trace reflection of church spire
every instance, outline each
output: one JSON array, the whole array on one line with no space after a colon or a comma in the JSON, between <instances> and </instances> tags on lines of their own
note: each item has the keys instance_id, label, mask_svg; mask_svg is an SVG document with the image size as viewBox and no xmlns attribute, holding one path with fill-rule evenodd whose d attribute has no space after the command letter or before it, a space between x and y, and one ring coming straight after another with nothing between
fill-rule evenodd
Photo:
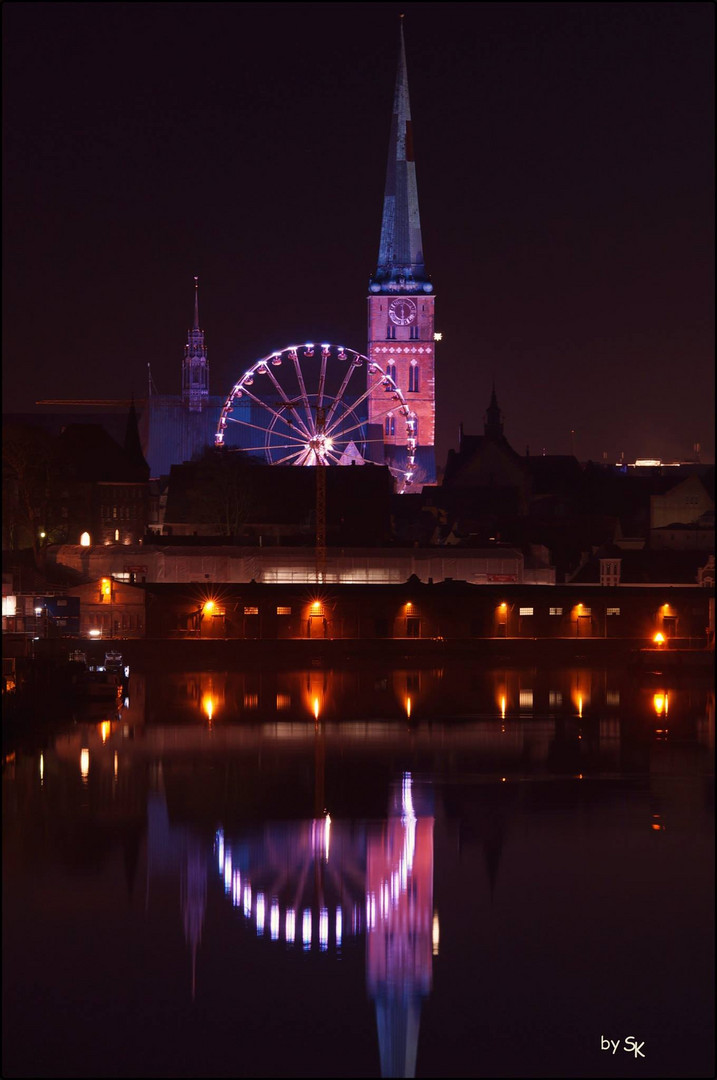
<instances>
[{"instance_id":1,"label":"reflection of church spire","mask_svg":"<svg viewBox=\"0 0 717 1080\"><path fill-rule=\"evenodd\" d=\"M414 791L410 774L404 774L399 805L398 800L381 835L369 839L367 854L367 983L369 993L375 1001L382 1077L414 1077L415 1073L422 999L430 992L432 976L433 889L433 812L429 800Z\"/></svg>"},{"instance_id":2,"label":"reflection of church spire","mask_svg":"<svg viewBox=\"0 0 717 1080\"><path fill-rule=\"evenodd\" d=\"M181 880L181 901L184 925L185 939L191 949L192 975L192 1001L195 997L196 985L196 962L197 952L201 939L206 906L207 886L207 865L201 849L195 838L188 838Z\"/></svg>"}]
</instances>

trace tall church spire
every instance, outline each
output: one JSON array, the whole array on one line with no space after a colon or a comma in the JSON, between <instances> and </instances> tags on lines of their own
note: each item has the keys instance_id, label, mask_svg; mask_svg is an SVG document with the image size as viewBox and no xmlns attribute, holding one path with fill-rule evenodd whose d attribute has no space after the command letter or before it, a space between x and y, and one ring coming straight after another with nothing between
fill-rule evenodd
<instances>
[{"instance_id":1,"label":"tall church spire","mask_svg":"<svg viewBox=\"0 0 717 1080\"><path fill-rule=\"evenodd\" d=\"M205 336L199 325L198 296L198 278L194 276L194 314L193 327L188 332L188 339L185 347L182 371L182 404L192 412L200 412L207 406L209 372Z\"/></svg>"},{"instance_id":2,"label":"tall church spire","mask_svg":"<svg viewBox=\"0 0 717 1080\"><path fill-rule=\"evenodd\" d=\"M431 293L433 288L425 269L417 191L409 94L403 28L403 16L401 16L399 57L391 124L379 254L377 270L370 280L370 293L390 292Z\"/></svg>"},{"instance_id":3,"label":"tall church spire","mask_svg":"<svg viewBox=\"0 0 717 1080\"><path fill-rule=\"evenodd\" d=\"M417 192L403 26L401 17L398 67L395 88L383 209L378 266L369 283L368 310L368 356L383 370L384 364L404 394L410 413L408 428L416 449L410 455L401 446L400 419L384 404L369 399L369 425L374 426L373 439L383 432L383 462L401 484L400 490L436 483L435 442L435 347L434 318L435 294L424 261Z\"/></svg>"}]
</instances>

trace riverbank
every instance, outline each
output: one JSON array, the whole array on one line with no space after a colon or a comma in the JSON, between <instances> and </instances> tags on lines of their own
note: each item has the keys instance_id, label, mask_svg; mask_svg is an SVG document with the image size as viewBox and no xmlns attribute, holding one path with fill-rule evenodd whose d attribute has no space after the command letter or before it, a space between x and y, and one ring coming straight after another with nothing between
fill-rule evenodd
<instances>
[{"instance_id":1,"label":"riverbank","mask_svg":"<svg viewBox=\"0 0 717 1080\"><path fill-rule=\"evenodd\" d=\"M79 639L43 640L35 642L35 654L38 659L66 658L75 647L85 649L91 662L102 662L105 652L114 649L121 652L125 663L138 670L149 670L159 664L172 669L254 665L262 668L311 663L340 664L368 658L385 660L388 664L406 660L413 664L440 663L444 658L481 666L538 664L559 665L609 663L619 666L645 663L648 669L659 663L670 668L694 666L706 671L714 666L714 652L686 639L676 639L667 650L646 650L644 639L566 638L539 639L521 638L491 638L450 640L401 638L381 639L309 638L279 640L199 638L171 639L158 638L126 639L117 638L94 642Z\"/></svg>"}]
</instances>

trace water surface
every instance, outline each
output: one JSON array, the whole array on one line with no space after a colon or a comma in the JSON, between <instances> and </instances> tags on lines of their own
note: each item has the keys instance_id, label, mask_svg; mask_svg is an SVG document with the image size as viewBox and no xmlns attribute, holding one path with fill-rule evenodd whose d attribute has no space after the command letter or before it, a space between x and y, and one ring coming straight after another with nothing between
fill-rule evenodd
<instances>
[{"instance_id":1,"label":"water surface","mask_svg":"<svg viewBox=\"0 0 717 1080\"><path fill-rule=\"evenodd\" d=\"M116 711L79 712L40 741L27 737L8 753L3 774L4 1077L709 1076L713 1074L713 789L714 695L707 680L670 685L657 677L637 683L620 668L415 666L407 660L322 666L195 671L131 672L129 697Z\"/></svg>"}]
</instances>

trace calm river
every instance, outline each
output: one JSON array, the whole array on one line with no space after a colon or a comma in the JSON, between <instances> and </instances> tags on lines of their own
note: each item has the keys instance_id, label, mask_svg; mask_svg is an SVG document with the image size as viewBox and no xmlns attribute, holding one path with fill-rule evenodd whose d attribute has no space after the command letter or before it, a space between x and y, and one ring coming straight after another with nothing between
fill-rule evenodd
<instances>
[{"instance_id":1,"label":"calm river","mask_svg":"<svg viewBox=\"0 0 717 1080\"><path fill-rule=\"evenodd\" d=\"M131 669L128 696L119 707L86 709L6 748L3 777L3 1077L708 1077L714 1074L714 692L706 675L681 682L631 678L621 667L484 667L449 662L415 667L406 659L211 671Z\"/></svg>"}]
</instances>

